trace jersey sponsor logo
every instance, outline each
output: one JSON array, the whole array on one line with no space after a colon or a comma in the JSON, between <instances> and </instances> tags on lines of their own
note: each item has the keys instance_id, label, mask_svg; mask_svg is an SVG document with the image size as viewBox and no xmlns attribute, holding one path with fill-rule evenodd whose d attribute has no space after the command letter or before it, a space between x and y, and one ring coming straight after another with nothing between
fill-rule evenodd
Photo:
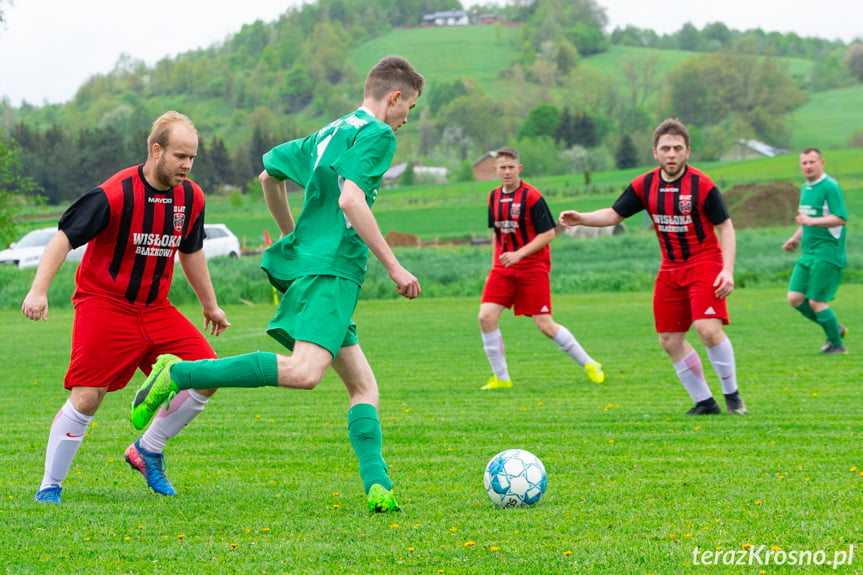
<instances>
[{"instance_id":1,"label":"jersey sponsor logo","mask_svg":"<svg viewBox=\"0 0 863 575\"><path fill-rule=\"evenodd\" d=\"M711 306L704 311L705 315L716 315L716 313L713 307Z\"/></svg>"},{"instance_id":2,"label":"jersey sponsor logo","mask_svg":"<svg viewBox=\"0 0 863 575\"><path fill-rule=\"evenodd\" d=\"M674 193L678 190L677 186L667 185L663 186L659 186L659 192L662 193Z\"/></svg>"},{"instance_id":3,"label":"jersey sponsor logo","mask_svg":"<svg viewBox=\"0 0 863 575\"><path fill-rule=\"evenodd\" d=\"M173 202L173 198L169 197L163 197L165 198L160 197L150 196L148 199L148 203L163 204L170 204Z\"/></svg>"},{"instance_id":4,"label":"jersey sponsor logo","mask_svg":"<svg viewBox=\"0 0 863 575\"><path fill-rule=\"evenodd\" d=\"M503 221L499 221L495 222L495 226L501 233L506 234L514 234L519 227L518 222L511 220L507 220Z\"/></svg>"},{"instance_id":5,"label":"jersey sponsor logo","mask_svg":"<svg viewBox=\"0 0 863 575\"><path fill-rule=\"evenodd\" d=\"M691 215L678 215L652 214L656 227L660 232L679 233L684 233L688 231L689 225L693 223Z\"/></svg>"},{"instance_id":6,"label":"jersey sponsor logo","mask_svg":"<svg viewBox=\"0 0 863 575\"><path fill-rule=\"evenodd\" d=\"M692 208L692 195L679 195L679 210L683 215L687 215L691 214Z\"/></svg>"}]
</instances>

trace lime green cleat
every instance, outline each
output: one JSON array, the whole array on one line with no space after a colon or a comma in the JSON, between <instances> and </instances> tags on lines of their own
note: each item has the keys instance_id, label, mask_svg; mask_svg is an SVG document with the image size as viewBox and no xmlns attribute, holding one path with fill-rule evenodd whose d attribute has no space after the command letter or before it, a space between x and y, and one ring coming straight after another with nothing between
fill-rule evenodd
<instances>
[{"instance_id":1,"label":"lime green cleat","mask_svg":"<svg viewBox=\"0 0 863 575\"><path fill-rule=\"evenodd\" d=\"M387 490L381 484L373 484L370 489L367 498L368 510L374 513L384 513L401 511L400 507L397 503L391 490Z\"/></svg>"},{"instance_id":2,"label":"lime green cleat","mask_svg":"<svg viewBox=\"0 0 863 575\"><path fill-rule=\"evenodd\" d=\"M181 361L177 356L169 354L159 355L156 362L153 366L151 372L136 394L131 406L131 422L136 429L143 430L150 422L157 413L162 404L170 401L179 390L170 377L170 367Z\"/></svg>"},{"instance_id":3,"label":"lime green cleat","mask_svg":"<svg viewBox=\"0 0 863 575\"><path fill-rule=\"evenodd\" d=\"M512 380L501 380L496 376L492 376L494 377L488 379L485 385L481 387L481 390L486 390L507 388L511 388L513 385Z\"/></svg>"},{"instance_id":4,"label":"lime green cleat","mask_svg":"<svg viewBox=\"0 0 863 575\"><path fill-rule=\"evenodd\" d=\"M602 366L599 362L592 362L586 364L584 369L588 377L592 382L597 383L603 383L605 380L605 375Z\"/></svg>"}]
</instances>

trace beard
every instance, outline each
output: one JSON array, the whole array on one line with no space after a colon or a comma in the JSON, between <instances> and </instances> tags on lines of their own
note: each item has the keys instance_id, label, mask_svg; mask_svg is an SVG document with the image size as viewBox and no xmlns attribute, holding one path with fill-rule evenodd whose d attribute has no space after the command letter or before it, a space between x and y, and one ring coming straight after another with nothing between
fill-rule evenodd
<instances>
[{"instance_id":1,"label":"beard","mask_svg":"<svg viewBox=\"0 0 863 575\"><path fill-rule=\"evenodd\" d=\"M157 162L155 166L156 177L160 186L166 189L173 188L181 184L185 179L185 175L180 173L170 171L167 167L164 158L160 158Z\"/></svg>"}]
</instances>

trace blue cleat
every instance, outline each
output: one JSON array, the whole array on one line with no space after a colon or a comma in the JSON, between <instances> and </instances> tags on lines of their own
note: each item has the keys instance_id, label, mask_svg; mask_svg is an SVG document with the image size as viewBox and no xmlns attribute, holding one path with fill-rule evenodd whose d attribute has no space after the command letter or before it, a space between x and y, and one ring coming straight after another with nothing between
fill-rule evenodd
<instances>
[{"instance_id":1,"label":"blue cleat","mask_svg":"<svg viewBox=\"0 0 863 575\"><path fill-rule=\"evenodd\" d=\"M39 490L35 495L35 501L43 503L61 504L61 497L62 487L58 485L53 485Z\"/></svg>"},{"instance_id":2,"label":"blue cleat","mask_svg":"<svg viewBox=\"0 0 863 575\"><path fill-rule=\"evenodd\" d=\"M132 468L140 472L146 480L148 485L154 492L167 496L172 496L177 494L171 483L165 475L164 471L166 467L163 454L152 453L142 450L139 445L140 437L135 443L129 446L124 453L126 460Z\"/></svg>"}]
</instances>

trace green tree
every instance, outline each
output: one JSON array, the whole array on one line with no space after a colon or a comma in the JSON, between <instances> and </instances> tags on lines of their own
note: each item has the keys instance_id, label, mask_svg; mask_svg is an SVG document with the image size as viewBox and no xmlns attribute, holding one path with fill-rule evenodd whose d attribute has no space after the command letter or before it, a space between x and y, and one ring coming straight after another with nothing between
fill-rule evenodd
<instances>
[{"instance_id":1,"label":"green tree","mask_svg":"<svg viewBox=\"0 0 863 575\"><path fill-rule=\"evenodd\" d=\"M618 169L628 169L638 166L638 151L630 135L625 132L621 137L615 153L615 164Z\"/></svg>"},{"instance_id":2,"label":"green tree","mask_svg":"<svg viewBox=\"0 0 863 575\"><path fill-rule=\"evenodd\" d=\"M555 106L548 104L541 104L531 109L519 132L519 139L545 136L550 137L554 135L555 129L560 121L561 111Z\"/></svg>"},{"instance_id":3,"label":"green tree","mask_svg":"<svg viewBox=\"0 0 863 575\"><path fill-rule=\"evenodd\" d=\"M859 42L855 42L848 47L844 58L844 62L850 74L859 82L863 82L863 43Z\"/></svg>"},{"instance_id":4,"label":"green tree","mask_svg":"<svg viewBox=\"0 0 863 575\"><path fill-rule=\"evenodd\" d=\"M28 197L33 201L38 200L38 186L30 177L23 175L23 168L18 157L18 151L15 141L4 137L0 130L0 242L4 246L15 237L14 219L24 201Z\"/></svg>"}]
</instances>

